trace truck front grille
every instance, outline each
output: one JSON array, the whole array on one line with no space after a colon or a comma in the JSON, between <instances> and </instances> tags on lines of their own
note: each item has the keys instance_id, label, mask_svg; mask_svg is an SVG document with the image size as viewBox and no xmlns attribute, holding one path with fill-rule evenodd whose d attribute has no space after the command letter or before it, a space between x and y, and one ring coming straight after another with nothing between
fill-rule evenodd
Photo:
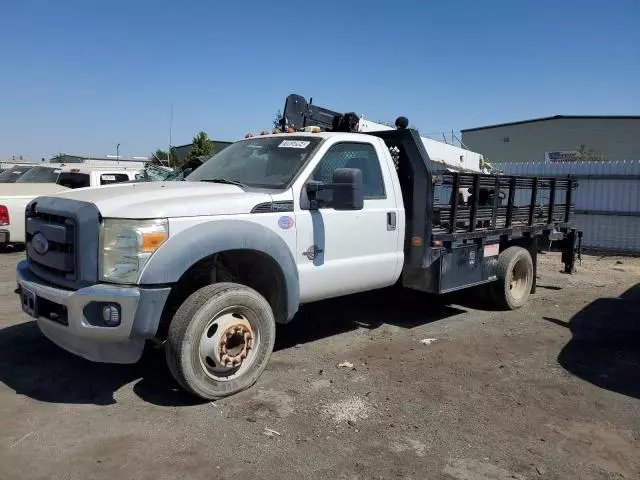
<instances>
[{"instance_id":1,"label":"truck front grille","mask_svg":"<svg viewBox=\"0 0 640 480\"><path fill-rule=\"evenodd\" d=\"M26 251L30 270L39 277L51 283L61 287L74 290L97 283L98 259L98 242L100 219L100 214L95 205L82 201L52 197L38 197L27 205L25 216Z\"/></svg>"},{"instance_id":2,"label":"truck front grille","mask_svg":"<svg viewBox=\"0 0 640 480\"><path fill-rule=\"evenodd\" d=\"M28 260L34 273L45 273L49 276L59 277L69 281L76 281L75 239L76 227L74 220L64 216L36 211L27 212L26 223L26 247Z\"/></svg>"}]
</instances>

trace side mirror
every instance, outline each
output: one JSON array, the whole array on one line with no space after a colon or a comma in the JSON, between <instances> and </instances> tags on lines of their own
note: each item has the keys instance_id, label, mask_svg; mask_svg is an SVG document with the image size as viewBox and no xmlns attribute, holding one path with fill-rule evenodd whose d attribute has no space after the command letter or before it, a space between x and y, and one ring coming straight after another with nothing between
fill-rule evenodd
<instances>
[{"instance_id":1,"label":"side mirror","mask_svg":"<svg viewBox=\"0 0 640 480\"><path fill-rule=\"evenodd\" d=\"M332 187L333 193L330 206L337 210L361 210L363 207L364 196L363 187L363 175L361 169L345 168L334 170L332 181Z\"/></svg>"},{"instance_id":2,"label":"side mirror","mask_svg":"<svg viewBox=\"0 0 640 480\"><path fill-rule=\"evenodd\" d=\"M340 210L362 210L364 200L363 183L363 177L361 169L343 168L334 170L331 184L326 184L319 182L309 182L306 186L310 209L314 210L324 206ZM329 198L323 198L322 192L330 192Z\"/></svg>"}]
</instances>

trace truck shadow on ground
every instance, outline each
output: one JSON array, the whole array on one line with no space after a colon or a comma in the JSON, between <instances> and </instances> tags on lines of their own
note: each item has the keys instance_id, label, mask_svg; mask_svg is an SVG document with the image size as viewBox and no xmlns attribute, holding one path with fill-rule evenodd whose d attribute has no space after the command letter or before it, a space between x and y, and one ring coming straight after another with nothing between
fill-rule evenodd
<instances>
[{"instance_id":1,"label":"truck shadow on ground","mask_svg":"<svg viewBox=\"0 0 640 480\"><path fill-rule=\"evenodd\" d=\"M280 350L362 328L373 329L385 324L406 328L413 328L464 313L464 310L450 306L447 302L451 301L453 297L439 297L411 291L393 288L362 293L319 302L302 307L296 319L287 325L278 325L277 330L275 350Z\"/></svg>"},{"instance_id":2,"label":"truck shadow on ground","mask_svg":"<svg viewBox=\"0 0 640 480\"><path fill-rule=\"evenodd\" d=\"M26 250L25 249L24 245L0 245L0 254L8 254L24 252Z\"/></svg>"},{"instance_id":3,"label":"truck shadow on ground","mask_svg":"<svg viewBox=\"0 0 640 480\"><path fill-rule=\"evenodd\" d=\"M180 389L171 376L165 363L163 351L149 347L138 364L128 365L100 364L87 361L59 348L43 336L34 321L10 326L0 330L0 381L16 392L39 401L55 403L108 405L117 403L118 391L127 384L134 383L133 392L143 400L159 406L186 406L204 403ZM416 293L390 289L319 302L303 307L295 321L277 328L276 351L362 328L376 328L385 323L411 328L456 315L464 311L445 305L444 299Z\"/></svg>"},{"instance_id":4,"label":"truck shadow on ground","mask_svg":"<svg viewBox=\"0 0 640 480\"><path fill-rule=\"evenodd\" d=\"M572 338L559 354L558 361L565 369L580 378L602 388L632 397L640 399L640 283L625 292L618 298L601 298L589 304L570 319L569 323L553 318L545 317L546 320L570 329Z\"/></svg>"}]
</instances>

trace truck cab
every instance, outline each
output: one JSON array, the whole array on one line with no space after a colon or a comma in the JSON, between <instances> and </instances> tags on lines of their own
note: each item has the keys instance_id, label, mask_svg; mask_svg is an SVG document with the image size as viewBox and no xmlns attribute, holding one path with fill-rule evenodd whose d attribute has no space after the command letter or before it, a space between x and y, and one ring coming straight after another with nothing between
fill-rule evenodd
<instances>
[{"instance_id":1,"label":"truck cab","mask_svg":"<svg viewBox=\"0 0 640 480\"><path fill-rule=\"evenodd\" d=\"M484 284L495 285L496 299L509 308L520 308L535 288L535 237L552 228L567 229L564 204L551 205L542 220L514 215L513 205L518 179L451 171L430 160L415 131L406 129L366 133L306 127L246 138L220 151L181 182L153 182L112 185L97 189L82 189L34 199L26 208L27 259L17 265L18 289L23 310L36 321L44 334L63 348L95 362L136 363L149 339L162 343L171 374L185 390L209 400L230 395L253 385L266 366L274 345L276 324L292 321L301 304L400 284L433 294ZM472 198L470 207L438 198L438 188L451 198L463 187L478 193L486 186L507 190L508 205L482 205ZM571 189L571 182L553 182L553 190ZM518 271L518 295L510 284L513 271ZM548 185L535 180L535 192Z\"/></svg>"}]
</instances>

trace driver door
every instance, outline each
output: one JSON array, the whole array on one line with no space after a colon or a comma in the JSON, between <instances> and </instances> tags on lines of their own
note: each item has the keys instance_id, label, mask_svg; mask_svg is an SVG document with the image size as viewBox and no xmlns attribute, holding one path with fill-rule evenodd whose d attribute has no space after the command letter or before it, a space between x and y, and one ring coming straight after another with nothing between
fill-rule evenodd
<instances>
[{"instance_id":1,"label":"driver door","mask_svg":"<svg viewBox=\"0 0 640 480\"><path fill-rule=\"evenodd\" d=\"M399 240L399 212L395 200L390 173L385 165L381 165L374 144L363 142L340 142L330 147L307 180L313 180L331 183L333 172L336 168L357 168L363 171L364 195L364 208L357 211L342 211L327 207L322 207L314 211L300 208L296 211L297 237L296 261L299 272L301 301L306 302L388 286L394 283L397 270L402 264L402 246ZM323 194L330 195L326 190Z\"/></svg>"}]
</instances>

